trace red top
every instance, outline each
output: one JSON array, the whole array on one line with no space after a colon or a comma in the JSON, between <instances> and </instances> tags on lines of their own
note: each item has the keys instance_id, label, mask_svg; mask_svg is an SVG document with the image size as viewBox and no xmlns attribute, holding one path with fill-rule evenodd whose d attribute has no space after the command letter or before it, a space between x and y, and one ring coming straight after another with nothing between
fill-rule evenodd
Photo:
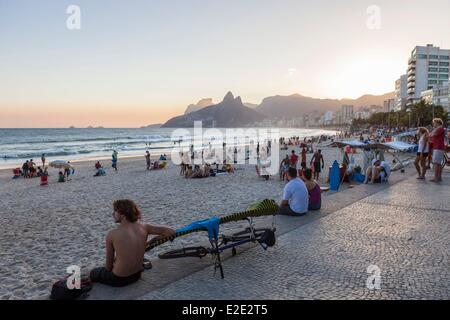
<instances>
[{"instance_id":1,"label":"red top","mask_svg":"<svg viewBox=\"0 0 450 320\"><path fill-rule=\"evenodd\" d=\"M296 165L298 160L298 156L296 154L292 154L290 158L291 164L292 166Z\"/></svg>"},{"instance_id":2,"label":"red top","mask_svg":"<svg viewBox=\"0 0 450 320\"><path fill-rule=\"evenodd\" d=\"M303 149L301 153L301 157L303 163L304 161L306 164L306 151Z\"/></svg>"},{"instance_id":3,"label":"red top","mask_svg":"<svg viewBox=\"0 0 450 320\"><path fill-rule=\"evenodd\" d=\"M444 139L445 135L445 131L444 128L440 127L438 128L437 128L433 131L432 136L433 149L436 150L444 150L445 148Z\"/></svg>"}]
</instances>

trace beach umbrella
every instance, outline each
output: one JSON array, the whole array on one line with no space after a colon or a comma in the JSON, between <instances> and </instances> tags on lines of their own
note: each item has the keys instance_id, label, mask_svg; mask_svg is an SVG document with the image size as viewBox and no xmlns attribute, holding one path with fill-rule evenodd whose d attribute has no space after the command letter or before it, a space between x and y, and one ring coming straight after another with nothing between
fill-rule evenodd
<instances>
[{"instance_id":1,"label":"beach umbrella","mask_svg":"<svg viewBox=\"0 0 450 320\"><path fill-rule=\"evenodd\" d=\"M63 169L73 169L74 167L69 163L65 161L61 160L57 160L50 162L50 166L54 168Z\"/></svg>"}]
</instances>

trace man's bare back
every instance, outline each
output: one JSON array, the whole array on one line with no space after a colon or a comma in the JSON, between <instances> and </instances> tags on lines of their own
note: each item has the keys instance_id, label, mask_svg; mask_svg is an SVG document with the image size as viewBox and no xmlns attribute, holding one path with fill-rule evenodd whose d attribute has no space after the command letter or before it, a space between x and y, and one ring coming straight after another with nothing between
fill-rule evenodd
<instances>
[{"instance_id":1,"label":"man's bare back","mask_svg":"<svg viewBox=\"0 0 450 320\"><path fill-rule=\"evenodd\" d=\"M175 235L175 231L167 227L144 224L137 222L132 223L121 223L117 229L110 231L106 239L107 255L106 268L113 271L116 276L125 277L142 271L143 261L146 247L147 247L149 235L157 235L150 241L152 242L165 237Z\"/></svg>"},{"instance_id":2,"label":"man's bare back","mask_svg":"<svg viewBox=\"0 0 450 320\"><path fill-rule=\"evenodd\" d=\"M114 274L121 277L125 277L136 273L142 270L143 261L148 235L147 226L139 223L131 223L124 225L120 225L117 229L113 230L108 234L107 241L108 246L108 240L111 241L115 254L115 259L112 270Z\"/></svg>"},{"instance_id":3,"label":"man's bare back","mask_svg":"<svg viewBox=\"0 0 450 320\"><path fill-rule=\"evenodd\" d=\"M132 200L116 200L113 205L114 209L112 216L115 222L119 224L117 228L109 232L106 238L106 261L105 266L91 270L90 277L93 282L97 282L117 287L121 287L135 282L140 279L140 274L143 270L143 263L145 251L147 244L175 234L175 230L168 227L145 224L140 224L141 214L137 206ZM149 243L147 240L149 235L156 235Z\"/></svg>"}]
</instances>

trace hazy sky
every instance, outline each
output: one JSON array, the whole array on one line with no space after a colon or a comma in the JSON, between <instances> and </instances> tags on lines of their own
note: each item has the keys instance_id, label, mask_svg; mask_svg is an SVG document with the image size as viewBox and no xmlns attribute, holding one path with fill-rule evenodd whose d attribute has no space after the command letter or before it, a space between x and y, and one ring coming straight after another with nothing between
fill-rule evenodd
<instances>
[{"instance_id":1,"label":"hazy sky","mask_svg":"<svg viewBox=\"0 0 450 320\"><path fill-rule=\"evenodd\" d=\"M260 103L264 97L277 94L286 95L295 93L322 98L355 98L365 93L380 94L393 91L394 81L405 71L409 55L414 46L430 43L450 49L450 0L425 1L417 0L307 0L141 0L38 0L0 0L0 127L57 127L97 125L121 127L137 126L164 121L183 112L187 105L209 96L218 102L230 90L247 102ZM70 30L65 26L69 15L65 12L69 5L78 5L81 10L81 30ZM367 23L369 16L367 8L376 4L381 10L381 29L369 29Z\"/></svg>"}]
</instances>

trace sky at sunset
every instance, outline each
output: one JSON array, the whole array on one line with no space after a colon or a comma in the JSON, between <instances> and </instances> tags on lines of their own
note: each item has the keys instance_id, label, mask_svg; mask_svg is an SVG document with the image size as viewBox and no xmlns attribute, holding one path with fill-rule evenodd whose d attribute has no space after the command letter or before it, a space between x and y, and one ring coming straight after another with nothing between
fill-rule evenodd
<instances>
[{"instance_id":1,"label":"sky at sunset","mask_svg":"<svg viewBox=\"0 0 450 320\"><path fill-rule=\"evenodd\" d=\"M364 94L381 94L393 91L395 80L406 71L408 58L414 46L430 43L450 49L450 0L425 1L413 0L315 0L229 0L225 1L209 0L57 0L0 0L0 127L58 127L79 126L132 127L161 122L184 112L188 104L196 102L202 98L212 98L218 103L229 90L246 102L259 103L267 96L297 94L321 98L356 98ZM66 12L68 5L77 5L81 10L81 30L69 30L65 24L70 15ZM381 10L380 28L369 28L367 8L376 4Z\"/></svg>"}]
</instances>

